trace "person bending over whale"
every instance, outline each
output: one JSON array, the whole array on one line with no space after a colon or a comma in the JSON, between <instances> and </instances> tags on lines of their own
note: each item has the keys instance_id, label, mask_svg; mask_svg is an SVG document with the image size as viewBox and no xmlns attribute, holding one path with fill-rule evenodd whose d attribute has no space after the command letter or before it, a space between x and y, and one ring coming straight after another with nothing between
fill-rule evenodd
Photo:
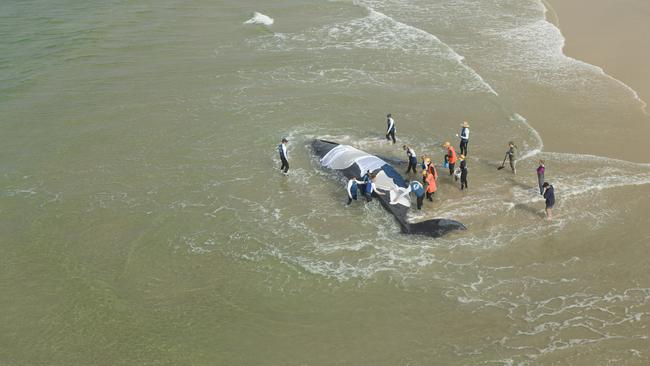
<instances>
[{"instance_id":1,"label":"person bending over whale","mask_svg":"<svg viewBox=\"0 0 650 366\"><path fill-rule=\"evenodd\" d=\"M347 184L347 188L348 200L347 205L351 204L352 200L357 200L357 196L359 188L359 185L363 185L365 181L360 181L355 178L357 177L353 177L353 178L349 180Z\"/></svg>"},{"instance_id":2,"label":"person bending over whale","mask_svg":"<svg viewBox=\"0 0 650 366\"><path fill-rule=\"evenodd\" d=\"M366 198L367 203L368 202L372 201L372 194L373 192L380 196L386 195L383 193L377 190L375 183L376 177L376 175L372 174L369 175L369 179L365 184L365 189L364 194Z\"/></svg>"}]
</instances>

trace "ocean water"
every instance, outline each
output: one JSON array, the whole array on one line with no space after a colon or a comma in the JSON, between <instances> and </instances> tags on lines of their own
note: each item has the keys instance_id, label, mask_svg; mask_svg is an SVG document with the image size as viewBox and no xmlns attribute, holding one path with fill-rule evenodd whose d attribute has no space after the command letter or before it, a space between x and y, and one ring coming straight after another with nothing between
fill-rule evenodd
<instances>
[{"instance_id":1,"label":"ocean water","mask_svg":"<svg viewBox=\"0 0 650 366\"><path fill-rule=\"evenodd\" d=\"M368 1L143 1L6 0L0 4L0 310L0 365L424 365L645 364L649 362L650 274L645 254L649 248L650 164L643 142L648 123L644 102L631 89L596 66L563 56L561 31L545 20L545 5L538 0ZM307 147L312 138L327 138L384 156L404 159L403 142L441 164L445 140L456 144L461 121L470 121L469 192L460 192L458 184L442 173L434 202L410 214L413 221L442 217L462 221L469 230L436 239L401 235L397 223L376 203L347 205L343 178L322 170ZM546 159L546 177L556 188L555 220L545 222L535 174L538 159ZM521 148L517 175L496 170L511 139ZM280 174L276 145L287 136L291 168L287 177ZM385 143L383 132L388 111L396 117L398 145Z\"/></svg>"}]
</instances>

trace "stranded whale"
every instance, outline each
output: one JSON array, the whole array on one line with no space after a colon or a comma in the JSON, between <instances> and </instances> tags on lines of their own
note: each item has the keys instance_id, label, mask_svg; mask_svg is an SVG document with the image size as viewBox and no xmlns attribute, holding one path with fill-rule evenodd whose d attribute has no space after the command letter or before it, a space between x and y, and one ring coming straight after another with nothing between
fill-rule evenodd
<instances>
[{"instance_id":1,"label":"stranded whale","mask_svg":"<svg viewBox=\"0 0 650 366\"><path fill-rule=\"evenodd\" d=\"M392 166L378 157L364 152L353 147L317 139L312 142L311 147L314 154L319 157L321 166L341 172L346 178L361 177L369 170L377 176L375 183L378 190L387 193L383 196L375 196L386 210L393 214L400 226L403 233L439 237L455 230L466 230L465 226L459 222L447 219L434 219L416 223L408 223L407 218L407 213L410 206L410 200L408 194L392 204L390 199L399 195L401 189L406 189L408 184Z\"/></svg>"}]
</instances>

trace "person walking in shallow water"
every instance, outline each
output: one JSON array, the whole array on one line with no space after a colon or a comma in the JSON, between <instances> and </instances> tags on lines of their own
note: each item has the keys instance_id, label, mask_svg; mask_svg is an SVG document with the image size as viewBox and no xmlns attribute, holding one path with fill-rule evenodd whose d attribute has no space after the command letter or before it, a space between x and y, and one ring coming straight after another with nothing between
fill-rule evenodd
<instances>
[{"instance_id":1,"label":"person walking in shallow water","mask_svg":"<svg viewBox=\"0 0 650 366\"><path fill-rule=\"evenodd\" d=\"M545 211L547 219L550 220L552 219L552 210L554 206L555 202L554 187L548 183L544 181L543 186L545 190L543 195L545 199Z\"/></svg>"},{"instance_id":2,"label":"person walking in shallow water","mask_svg":"<svg viewBox=\"0 0 650 366\"><path fill-rule=\"evenodd\" d=\"M469 124L466 120L461 124L460 139L460 154L467 156L468 154L469 131Z\"/></svg>"},{"instance_id":3,"label":"person walking in shallow water","mask_svg":"<svg viewBox=\"0 0 650 366\"><path fill-rule=\"evenodd\" d=\"M408 166L405 174L408 174L411 169L413 173L416 173L417 161L417 157L415 151L410 147L406 145L403 145L403 149L406 151L408 160Z\"/></svg>"},{"instance_id":4,"label":"person walking in shallow water","mask_svg":"<svg viewBox=\"0 0 650 366\"><path fill-rule=\"evenodd\" d=\"M468 188L467 181L467 176L468 172L467 168L465 155L461 154L459 158L460 160L460 169L461 173L460 177L461 187L460 189L463 190L464 188Z\"/></svg>"},{"instance_id":5,"label":"person walking in shallow water","mask_svg":"<svg viewBox=\"0 0 650 366\"><path fill-rule=\"evenodd\" d=\"M543 185L544 181L545 165L545 161L543 160L539 160L539 165L536 171L537 172L538 184L540 192L540 196L544 194L544 190Z\"/></svg>"},{"instance_id":6,"label":"person walking in shallow water","mask_svg":"<svg viewBox=\"0 0 650 366\"><path fill-rule=\"evenodd\" d=\"M386 138L389 142L392 139L393 144L397 143L396 142L395 134L396 132L395 122L393 118L391 113L387 113L387 125Z\"/></svg>"},{"instance_id":7,"label":"person walking in shallow water","mask_svg":"<svg viewBox=\"0 0 650 366\"><path fill-rule=\"evenodd\" d=\"M517 146L513 143L515 142L510 141L508 145L509 146L508 151L506 151L504 159L502 163L503 164L496 169L500 170L503 169L505 165L505 160L508 159L511 168L514 175L515 174L516 176L516 168L517 150Z\"/></svg>"},{"instance_id":8,"label":"person walking in shallow water","mask_svg":"<svg viewBox=\"0 0 650 366\"><path fill-rule=\"evenodd\" d=\"M279 153L282 164L280 168L283 172L284 173L286 174L289 168L288 158L287 147L288 140L286 138L282 138L281 143L282 144L279 144L277 148Z\"/></svg>"}]
</instances>

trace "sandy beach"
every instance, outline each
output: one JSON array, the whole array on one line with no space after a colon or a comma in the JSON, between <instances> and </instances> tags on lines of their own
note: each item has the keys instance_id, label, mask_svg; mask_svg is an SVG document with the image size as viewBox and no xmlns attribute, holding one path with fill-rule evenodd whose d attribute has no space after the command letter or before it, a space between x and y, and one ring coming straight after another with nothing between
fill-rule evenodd
<instances>
[{"instance_id":1,"label":"sandy beach","mask_svg":"<svg viewBox=\"0 0 650 366\"><path fill-rule=\"evenodd\" d=\"M600 67L608 74L622 81L636 91L641 99L647 103L650 99L650 69L648 65L650 58L650 38L646 37L650 30L650 2L646 0L625 0L619 1L595 0L545 0L548 10L547 19L559 27L566 40L563 53L571 57Z\"/></svg>"}]
</instances>

